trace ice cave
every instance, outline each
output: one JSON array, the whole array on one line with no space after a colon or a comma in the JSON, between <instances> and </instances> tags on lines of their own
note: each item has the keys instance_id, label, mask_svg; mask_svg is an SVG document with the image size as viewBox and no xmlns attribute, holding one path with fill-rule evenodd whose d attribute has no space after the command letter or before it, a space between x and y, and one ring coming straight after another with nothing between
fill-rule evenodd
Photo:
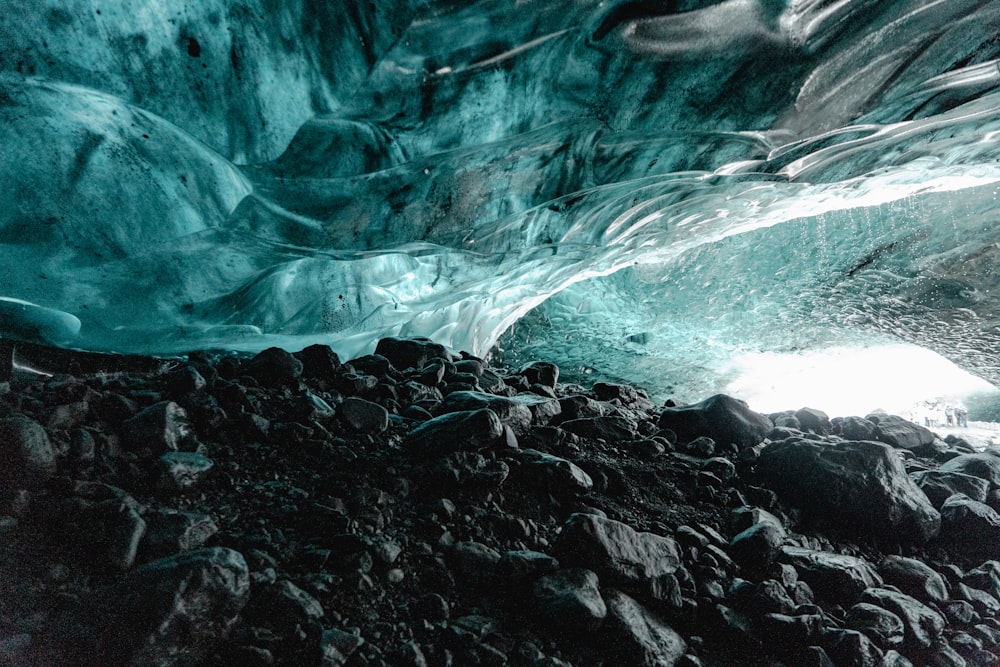
<instances>
[{"instance_id":1,"label":"ice cave","mask_svg":"<svg viewBox=\"0 0 1000 667\"><path fill-rule=\"evenodd\" d=\"M201 349L257 350L325 342L346 358L370 352L381 336L425 336L458 349L515 363L540 356L557 362L569 378L628 378L656 395L694 399L726 387L766 402L767 387L793 381L820 386L837 371L840 396L876 386L888 402L900 383L930 394L987 392L1000 382L1000 228L997 224L1000 161L1000 3L976 0L344 0L7 0L0 25L0 338L85 350L171 356Z\"/></svg>"}]
</instances>

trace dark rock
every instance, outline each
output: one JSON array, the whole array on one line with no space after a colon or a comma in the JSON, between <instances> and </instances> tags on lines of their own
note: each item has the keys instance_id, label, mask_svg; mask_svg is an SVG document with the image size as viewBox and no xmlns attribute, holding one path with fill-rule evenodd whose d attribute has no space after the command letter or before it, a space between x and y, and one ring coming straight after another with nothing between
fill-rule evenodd
<instances>
[{"instance_id":1,"label":"dark rock","mask_svg":"<svg viewBox=\"0 0 1000 667\"><path fill-rule=\"evenodd\" d=\"M558 381L559 375L559 369L554 363L543 361L533 361L524 366L520 372L526 379L529 384L538 384L549 387L555 387Z\"/></svg>"},{"instance_id":2,"label":"dark rock","mask_svg":"<svg viewBox=\"0 0 1000 667\"><path fill-rule=\"evenodd\" d=\"M838 420L834 420L833 425L833 432L840 435L847 440L875 440L877 425L867 419L855 416L851 416Z\"/></svg>"},{"instance_id":3,"label":"dark rock","mask_svg":"<svg viewBox=\"0 0 1000 667\"><path fill-rule=\"evenodd\" d=\"M476 488L487 491L499 488L507 478L510 472L510 467L506 462L498 460L488 459L476 452L457 451L447 455L436 463L432 471L433 476L439 485L445 488L460 487Z\"/></svg>"},{"instance_id":4,"label":"dark rock","mask_svg":"<svg viewBox=\"0 0 1000 667\"><path fill-rule=\"evenodd\" d=\"M705 458L712 457L716 452L716 442L711 438L705 436L701 436L692 440L685 445L685 450L691 455Z\"/></svg>"},{"instance_id":5,"label":"dark rock","mask_svg":"<svg viewBox=\"0 0 1000 667\"><path fill-rule=\"evenodd\" d=\"M147 526L142 545L143 554L153 559L203 547L208 540L218 532L218 527L209 515L171 510L148 512L145 517Z\"/></svg>"},{"instance_id":6,"label":"dark rock","mask_svg":"<svg viewBox=\"0 0 1000 667\"><path fill-rule=\"evenodd\" d=\"M302 363L302 376L308 378L320 378L331 379L341 367L341 362L337 354L328 345L314 344L303 349L293 355Z\"/></svg>"},{"instance_id":7,"label":"dark rock","mask_svg":"<svg viewBox=\"0 0 1000 667\"><path fill-rule=\"evenodd\" d=\"M731 460L721 457L716 457L706 460L702 465L702 469L714 474L720 479L724 481L728 481L732 479L736 476L736 467Z\"/></svg>"},{"instance_id":8,"label":"dark rock","mask_svg":"<svg viewBox=\"0 0 1000 667\"><path fill-rule=\"evenodd\" d=\"M214 468L214 462L204 455L194 452L179 452L175 451L165 453L158 458L156 469L155 485L158 490L169 493L182 493L190 491L202 483Z\"/></svg>"},{"instance_id":9,"label":"dark rock","mask_svg":"<svg viewBox=\"0 0 1000 667\"><path fill-rule=\"evenodd\" d=\"M475 587L490 585L495 579L501 557L499 552L492 548L479 542L470 541L456 543L450 554L450 559L457 574L467 583Z\"/></svg>"},{"instance_id":10,"label":"dark rock","mask_svg":"<svg viewBox=\"0 0 1000 667\"><path fill-rule=\"evenodd\" d=\"M654 580L661 576L673 574L681 564L681 551L673 539L635 530L624 523L590 514L576 513L568 518L554 545L554 554L564 566L584 568L594 570L603 581L610 585L629 586L644 591L648 590Z\"/></svg>"},{"instance_id":11,"label":"dark rock","mask_svg":"<svg viewBox=\"0 0 1000 667\"><path fill-rule=\"evenodd\" d=\"M179 396L189 393L201 391L207 386L207 381L193 365L184 364L172 370L164 376L165 383L169 391L173 394Z\"/></svg>"},{"instance_id":12,"label":"dark rock","mask_svg":"<svg viewBox=\"0 0 1000 667\"><path fill-rule=\"evenodd\" d=\"M933 444L936 438L935 434L928 429L895 415L870 415L866 418L875 424L874 439L900 449L904 449L918 452Z\"/></svg>"},{"instance_id":13,"label":"dark rock","mask_svg":"<svg viewBox=\"0 0 1000 667\"><path fill-rule=\"evenodd\" d=\"M380 339L376 347L375 353L387 358L397 370L413 369L420 370L433 360L441 359L447 361L451 361L451 355L445 346L434 342L426 338L418 337L410 339L389 337Z\"/></svg>"},{"instance_id":14,"label":"dark rock","mask_svg":"<svg viewBox=\"0 0 1000 667\"><path fill-rule=\"evenodd\" d=\"M384 406L359 398L351 396L345 398L339 407L339 413L344 422L357 432L369 434L377 434L387 430L389 421L389 414Z\"/></svg>"},{"instance_id":15,"label":"dark rock","mask_svg":"<svg viewBox=\"0 0 1000 667\"><path fill-rule=\"evenodd\" d=\"M251 598L244 611L244 615L256 623L284 631L292 630L298 624L305 626L311 621L317 621L323 617L325 612L321 604L311 595L287 579L281 579L274 583L262 585L254 584Z\"/></svg>"},{"instance_id":16,"label":"dark rock","mask_svg":"<svg viewBox=\"0 0 1000 667\"><path fill-rule=\"evenodd\" d=\"M941 506L941 542L952 545L962 549L970 555L979 558L996 558L1000 552L1000 515L986 504L972 500L961 494L954 494Z\"/></svg>"},{"instance_id":17,"label":"dark rock","mask_svg":"<svg viewBox=\"0 0 1000 667\"><path fill-rule=\"evenodd\" d=\"M555 572L559 567L559 561L551 556L541 552L529 550L509 550L502 554L497 565L497 575L516 581L520 581Z\"/></svg>"},{"instance_id":18,"label":"dark rock","mask_svg":"<svg viewBox=\"0 0 1000 667\"><path fill-rule=\"evenodd\" d=\"M985 479L957 472L943 472L937 470L915 472L911 476L917 485L925 494L934 506L939 509L950 496L956 493L961 493L979 502L986 502L990 483Z\"/></svg>"},{"instance_id":19,"label":"dark rock","mask_svg":"<svg viewBox=\"0 0 1000 667\"><path fill-rule=\"evenodd\" d=\"M444 399L439 407L442 413L479 410L488 408L497 415L502 423L510 427L516 435L524 435L530 429L533 419L533 415L529 407L517 397L510 397L498 396L482 392L468 391L456 391L448 394Z\"/></svg>"},{"instance_id":20,"label":"dark rock","mask_svg":"<svg viewBox=\"0 0 1000 667\"><path fill-rule=\"evenodd\" d=\"M404 443L408 450L417 454L435 457L461 450L472 451L491 449L503 445L504 426L497 415L490 409L455 412L442 415L421 424L411 431Z\"/></svg>"},{"instance_id":21,"label":"dark rock","mask_svg":"<svg viewBox=\"0 0 1000 667\"><path fill-rule=\"evenodd\" d=\"M824 647L829 656L837 667L882 667L883 652L872 643L870 639L860 632L852 630L832 629L824 633Z\"/></svg>"},{"instance_id":22,"label":"dark rock","mask_svg":"<svg viewBox=\"0 0 1000 667\"><path fill-rule=\"evenodd\" d=\"M296 382L303 372L303 363L290 353L283 349L275 347L271 347L264 350L245 362L244 367L245 373L253 378L261 385L267 387L276 387Z\"/></svg>"},{"instance_id":23,"label":"dark rock","mask_svg":"<svg viewBox=\"0 0 1000 667\"><path fill-rule=\"evenodd\" d=\"M43 427L37 422L24 415L18 414L0 420L0 485L9 490L30 487L42 483L56 472L56 453Z\"/></svg>"},{"instance_id":24,"label":"dark rock","mask_svg":"<svg viewBox=\"0 0 1000 667\"><path fill-rule=\"evenodd\" d=\"M948 592L945 582L941 576L927 565L916 559L894 555L890 555L883 559L877 568L885 583L895 586L905 593L925 602L942 602L948 599Z\"/></svg>"},{"instance_id":25,"label":"dark rock","mask_svg":"<svg viewBox=\"0 0 1000 667\"><path fill-rule=\"evenodd\" d=\"M823 443L800 439L791 439L772 443L764 448L757 460L757 471L772 489L815 521L833 526L847 533L884 542L925 542L936 535L940 527L941 516L907 474L900 460L891 447L880 443L861 441Z\"/></svg>"},{"instance_id":26,"label":"dark rock","mask_svg":"<svg viewBox=\"0 0 1000 667\"><path fill-rule=\"evenodd\" d=\"M824 435L831 433L832 428L829 417L824 411L812 408L804 407L795 412L795 417L798 421L802 430Z\"/></svg>"},{"instance_id":27,"label":"dark rock","mask_svg":"<svg viewBox=\"0 0 1000 667\"><path fill-rule=\"evenodd\" d=\"M751 572L764 572L778 556L785 538L785 531L781 526L767 521L757 523L734 536L729 546L729 553L733 560L745 569Z\"/></svg>"},{"instance_id":28,"label":"dark rock","mask_svg":"<svg viewBox=\"0 0 1000 667\"><path fill-rule=\"evenodd\" d=\"M602 404L586 396L577 394L558 399L561 409L561 419L566 420L585 418L600 417L606 415L606 410Z\"/></svg>"},{"instance_id":29,"label":"dark rock","mask_svg":"<svg viewBox=\"0 0 1000 667\"><path fill-rule=\"evenodd\" d=\"M616 646L619 663L639 667L660 667L674 665L686 652L687 644L677 632L628 595L616 590L610 590L603 593L608 612L601 634Z\"/></svg>"},{"instance_id":30,"label":"dark rock","mask_svg":"<svg viewBox=\"0 0 1000 667\"><path fill-rule=\"evenodd\" d=\"M992 487L1000 487L1000 457L988 451L983 453L973 454L965 454L951 459L940 466L939 472L946 473L960 473L980 478L988 481Z\"/></svg>"},{"instance_id":31,"label":"dark rock","mask_svg":"<svg viewBox=\"0 0 1000 667\"><path fill-rule=\"evenodd\" d=\"M787 652L791 649L807 646L820 638L824 620L821 614L798 614L794 615L772 612L763 614L758 620L757 624L763 636L770 639L776 652Z\"/></svg>"},{"instance_id":32,"label":"dark rock","mask_svg":"<svg viewBox=\"0 0 1000 667\"><path fill-rule=\"evenodd\" d=\"M902 620L895 614L879 606L868 603L858 603L848 610L845 619L845 624L847 628L861 632L876 642L881 649L888 649L898 647L902 645L904 638L904 626Z\"/></svg>"},{"instance_id":33,"label":"dark rock","mask_svg":"<svg viewBox=\"0 0 1000 667\"><path fill-rule=\"evenodd\" d=\"M941 636L945 626L945 619L935 611L912 597L896 591L880 588L870 588L863 592L861 601L886 609L900 618L904 626L904 643L908 646L923 648L928 648Z\"/></svg>"},{"instance_id":34,"label":"dark rock","mask_svg":"<svg viewBox=\"0 0 1000 667\"><path fill-rule=\"evenodd\" d=\"M692 405L664 409L658 423L660 428L669 429L675 433L680 441L690 441L700 436L708 437L721 444L734 443L741 449L759 444L773 428L771 421L765 416L750 410L745 402L725 395L719 394Z\"/></svg>"},{"instance_id":35,"label":"dark rock","mask_svg":"<svg viewBox=\"0 0 1000 667\"><path fill-rule=\"evenodd\" d=\"M1000 598L1000 563L996 560L991 560L983 563L979 566L967 572L961 579L961 582L990 594L994 597Z\"/></svg>"},{"instance_id":36,"label":"dark rock","mask_svg":"<svg viewBox=\"0 0 1000 667\"><path fill-rule=\"evenodd\" d=\"M133 417L123 422L121 426L122 439L128 449L144 457L156 457L168 451L193 451L197 446L197 441L186 412L180 405L171 401L161 401L142 410Z\"/></svg>"},{"instance_id":37,"label":"dark rock","mask_svg":"<svg viewBox=\"0 0 1000 667\"><path fill-rule=\"evenodd\" d=\"M967 601L971 604L977 613L987 618L996 617L1000 611L1000 600L985 591L971 587L963 583L959 583L955 588L954 597Z\"/></svg>"},{"instance_id":38,"label":"dark rock","mask_svg":"<svg viewBox=\"0 0 1000 667\"><path fill-rule=\"evenodd\" d=\"M321 667L342 667L347 664L351 657L366 641L357 634L347 632L336 628L330 629L324 629L319 638L319 659Z\"/></svg>"},{"instance_id":39,"label":"dark rock","mask_svg":"<svg viewBox=\"0 0 1000 667\"><path fill-rule=\"evenodd\" d=\"M548 489L553 492L566 492L585 493L593 489L593 481L590 476L577 465L565 459L549 454L530 449L523 449L518 456L522 463L521 472L525 479L531 484Z\"/></svg>"},{"instance_id":40,"label":"dark rock","mask_svg":"<svg viewBox=\"0 0 1000 667\"><path fill-rule=\"evenodd\" d=\"M154 561L135 569L120 583L101 596L93 613L85 613L85 617L96 623L92 650L85 653L87 664L144 665L174 665L191 664L206 658L225 636L248 600L249 576L245 560L239 552L223 548L208 548Z\"/></svg>"},{"instance_id":41,"label":"dark rock","mask_svg":"<svg viewBox=\"0 0 1000 667\"><path fill-rule=\"evenodd\" d=\"M824 599L844 605L851 605L857 602L864 590L882 585L882 579L871 564L860 558L844 555L789 546L784 546L781 550L780 560L795 567L801 579L805 581L816 594Z\"/></svg>"},{"instance_id":42,"label":"dark rock","mask_svg":"<svg viewBox=\"0 0 1000 667\"><path fill-rule=\"evenodd\" d=\"M598 576L592 571L580 568L568 568L540 577L535 583L532 589L532 599L540 617L556 631L576 633L592 632L598 629L607 614L607 608L600 592Z\"/></svg>"},{"instance_id":43,"label":"dark rock","mask_svg":"<svg viewBox=\"0 0 1000 667\"><path fill-rule=\"evenodd\" d=\"M603 440L610 443L633 439L637 432L635 424L620 416L608 415L609 416L572 419L561 423L560 427L583 438Z\"/></svg>"}]
</instances>

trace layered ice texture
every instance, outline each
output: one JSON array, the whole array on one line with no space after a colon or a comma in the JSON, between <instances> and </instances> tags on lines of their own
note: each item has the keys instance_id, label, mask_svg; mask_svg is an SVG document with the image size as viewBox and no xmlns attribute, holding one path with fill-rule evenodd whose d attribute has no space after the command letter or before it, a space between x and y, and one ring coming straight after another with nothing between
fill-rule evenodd
<instances>
[{"instance_id":1,"label":"layered ice texture","mask_svg":"<svg viewBox=\"0 0 1000 667\"><path fill-rule=\"evenodd\" d=\"M171 355L209 347L254 351L276 344L294 350L322 341L348 357L370 352L381 336L425 336L475 354L551 358L571 372L627 377L668 393L681 386L696 395L712 372L739 355L904 341L933 350L992 383L1000 382L1000 254L997 199L1000 179L1000 3L965 0L731 0L725 1L447 0L243 0L13 0L0 18L0 336L90 350Z\"/></svg>"}]
</instances>

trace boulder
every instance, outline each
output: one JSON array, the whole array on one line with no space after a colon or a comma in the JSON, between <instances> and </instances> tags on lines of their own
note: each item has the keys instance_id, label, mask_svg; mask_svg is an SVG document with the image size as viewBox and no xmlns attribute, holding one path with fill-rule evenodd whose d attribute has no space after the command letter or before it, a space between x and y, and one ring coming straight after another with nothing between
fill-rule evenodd
<instances>
[{"instance_id":1,"label":"boulder","mask_svg":"<svg viewBox=\"0 0 1000 667\"><path fill-rule=\"evenodd\" d=\"M827 435L831 433L832 428L829 416L821 410L805 407L796 411L794 415L800 426L803 431L808 431L822 435Z\"/></svg>"},{"instance_id":2,"label":"boulder","mask_svg":"<svg viewBox=\"0 0 1000 667\"><path fill-rule=\"evenodd\" d=\"M961 494L955 494L947 499L941 508L941 542L954 545L966 551L970 555L983 560L1000 558L1000 515L988 505L973 500Z\"/></svg>"},{"instance_id":3,"label":"boulder","mask_svg":"<svg viewBox=\"0 0 1000 667\"><path fill-rule=\"evenodd\" d=\"M44 428L37 422L24 415L17 414L0 420L0 459L3 463L0 467L0 485L11 490L29 487L44 482L56 472L56 453Z\"/></svg>"},{"instance_id":4,"label":"boulder","mask_svg":"<svg viewBox=\"0 0 1000 667\"><path fill-rule=\"evenodd\" d=\"M882 585L882 580L874 567L868 561L851 556L790 546L786 546L781 549L780 560L793 566L802 580L821 598L844 605L855 604L865 590Z\"/></svg>"},{"instance_id":5,"label":"boulder","mask_svg":"<svg viewBox=\"0 0 1000 667\"><path fill-rule=\"evenodd\" d=\"M525 449L520 452L519 457L522 463L521 470L523 476L533 485L548 489L556 493L565 492L575 492L584 493L590 491L593 487L593 481L589 475L577 465L568 460L532 449Z\"/></svg>"},{"instance_id":6,"label":"boulder","mask_svg":"<svg viewBox=\"0 0 1000 667\"><path fill-rule=\"evenodd\" d=\"M948 599L948 591L944 580L941 575L919 560L896 555L891 555L884 558L877 568L885 583L895 586L905 593L923 601L938 603L943 602Z\"/></svg>"},{"instance_id":7,"label":"boulder","mask_svg":"<svg viewBox=\"0 0 1000 667\"><path fill-rule=\"evenodd\" d=\"M388 359L397 370L414 369L419 370L435 359L451 360L451 356L446 347L423 337L417 337L410 339L404 339L393 337L387 337L380 340L376 346L375 353Z\"/></svg>"},{"instance_id":8,"label":"boulder","mask_svg":"<svg viewBox=\"0 0 1000 667\"><path fill-rule=\"evenodd\" d=\"M917 485L925 494L934 506L939 509L950 496L956 493L961 493L978 502L986 502L990 484L987 480L967 474L956 472L943 472L939 470L929 470L912 473L911 477Z\"/></svg>"},{"instance_id":9,"label":"boulder","mask_svg":"<svg viewBox=\"0 0 1000 667\"><path fill-rule=\"evenodd\" d=\"M525 377L529 384L538 384L549 387L554 388L558 382L559 374L559 369L557 365L553 363L545 361L534 361L525 365L520 372Z\"/></svg>"},{"instance_id":10,"label":"boulder","mask_svg":"<svg viewBox=\"0 0 1000 667\"><path fill-rule=\"evenodd\" d=\"M597 417L584 417L561 422L560 427L578 436L590 439L600 439L610 443L633 439L637 433L636 425L627 419L614 415Z\"/></svg>"},{"instance_id":11,"label":"boulder","mask_svg":"<svg viewBox=\"0 0 1000 667\"><path fill-rule=\"evenodd\" d=\"M885 649L900 647L903 643L905 630L902 620L895 614L879 606L869 603L858 603L846 611L845 624L847 628L861 632L873 640L880 648Z\"/></svg>"},{"instance_id":12,"label":"boulder","mask_svg":"<svg viewBox=\"0 0 1000 667\"><path fill-rule=\"evenodd\" d=\"M387 430L389 421L389 414L386 408L379 404L356 397L350 396L344 399L339 408L339 413L344 422L357 432L368 434L377 434Z\"/></svg>"},{"instance_id":13,"label":"boulder","mask_svg":"<svg viewBox=\"0 0 1000 667\"><path fill-rule=\"evenodd\" d=\"M912 597L894 590L875 587L867 590L862 594L861 601L886 609L900 618L904 626L904 643L910 647L928 648L940 638L945 626L945 620L940 614Z\"/></svg>"},{"instance_id":14,"label":"boulder","mask_svg":"<svg viewBox=\"0 0 1000 667\"><path fill-rule=\"evenodd\" d=\"M441 456L457 451L479 451L493 448L503 441L504 426L499 417L490 408L471 411L463 411L448 413L424 422L412 430L403 445L411 452L432 457Z\"/></svg>"},{"instance_id":15,"label":"boulder","mask_svg":"<svg viewBox=\"0 0 1000 667\"><path fill-rule=\"evenodd\" d=\"M303 362L285 350L277 347L271 347L262 351L245 363L244 368L245 372L256 380L261 386L270 387L276 387L296 382L303 372Z\"/></svg>"},{"instance_id":16,"label":"boulder","mask_svg":"<svg viewBox=\"0 0 1000 667\"><path fill-rule=\"evenodd\" d=\"M533 413L527 405L516 397L508 397L474 391L453 391L446 396L439 407L440 412L445 413L461 411L471 411L489 408L499 417L500 421L511 428L518 435L524 435L531 427L533 420Z\"/></svg>"},{"instance_id":17,"label":"boulder","mask_svg":"<svg viewBox=\"0 0 1000 667\"><path fill-rule=\"evenodd\" d=\"M896 415L873 414L866 417L869 421L875 424L874 439L900 449L915 451L920 451L932 445L936 439L936 435L926 428Z\"/></svg>"},{"instance_id":18,"label":"boulder","mask_svg":"<svg viewBox=\"0 0 1000 667\"><path fill-rule=\"evenodd\" d=\"M166 493L183 493L192 490L202 483L214 468L214 462L202 454L194 452L181 452L173 451L162 454L157 461L155 472L156 477L155 484L157 489Z\"/></svg>"},{"instance_id":19,"label":"boulder","mask_svg":"<svg viewBox=\"0 0 1000 667\"><path fill-rule=\"evenodd\" d=\"M606 584L627 587L647 592L657 578L673 574L681 564L681 551L676 541L670 538L636 530L624 523L592 514L575 513L568 518L553 547L553 553L564 566L579 567L594 570Z\"/></svg>"},{"instance_id":20,"label":"boulder","mask_svg":"<svg viewBox=\"0 0 1000 667\"><path fill-rule=\"evenodd\" d=\"M746 570L760 572L765 571L778 556L785 538L785 531L780 525L767 521L761 521L742 531L733 538L729 546L729 553L733 560Z\"/></svg>"},{"instance_id":21,"label":"boulder","mask_svg":"<svg viewBox=\"0 0 1000 667\"><path fill-rule=\"evenodd\" d=\"M185 410L173 401L161 401L142 410L133 417L123 422L121 428L122 440L126 447L141 456L156 457L166 452L179 450L192 451L197 447L197 441Z\"/></svg>"},{"instance_id":22,"label":"boulder","mask_svg":"<svg viewBox=\"0 0 1000 667\"><path fill-rule=\"evenodd\" d=\"M883 542L923 543L935 536L940 528L941 517L924 494L907 475L900 459L893 449L886 444L866 441L847 441L836 443L825 443L795 438L769 444L761 451L756 463L758 473L768 486L810 518L854 535Z\"/></svg>"},{"instance_id":23,"label":"boulder","mask_svg":"<svg viewBox=\"0 0 1000 667\"><path fill-rule=\"evenodd\" d=\"M619 664L640 667L665 667L675 665L684 655L687 648L686 643L678 633L635 600L620 591L610 590L604 596L608 611L602 635L618 649Z\"/></svg>"},{"instance_id":24,"label":"boulder","mask_svg":"<svg viewBox=\"0 0 1000 667\"><path fill-rule=\"evenodd\" d=\"M557 631L578 633L597 631L607 614L607 608L600 592L598 576L592 571L580 568L569 568L538 578L532 589L532 599L536 610L541 618Z\"/></svg>"},{"instance_id":25,"label":"boulder","mask_svg":"<svg viewBox=\"0 0 1000 667\"><path fill-rule=\"evenodd\" d=\"M848 440L875 440L877 425L867 419L856 416L851 416L840 419L836 419L832 422L833 426L833 432Z\"/></svg>"},{"instance_id":26,"label":"boulder","mask_svg":"<svg viewBox=\"0 0 1000 667\"><path fill-rule=\"evenodd\" d=\"M700 436L706 436L721 444L735 444L741 449L759 444L773 428L772 422L765 416L751 410L745 402L723 394L718 394L692 405L664 408L659 419L659 426L675 433L680 441L690 441Z\"/></svg>"},{"instance_id":27,"label":"boulder","mask_svg":"<svg viewBox=\"0 0 1000 667\"><path fill-rule=\"evenodd\" d=\"M954 472L974 476L988 481L993 488L1000 486L1000 456L989 452L972 454L964 454L951 459L940 466L939 472Z\"/></svg>"}]
</instances>

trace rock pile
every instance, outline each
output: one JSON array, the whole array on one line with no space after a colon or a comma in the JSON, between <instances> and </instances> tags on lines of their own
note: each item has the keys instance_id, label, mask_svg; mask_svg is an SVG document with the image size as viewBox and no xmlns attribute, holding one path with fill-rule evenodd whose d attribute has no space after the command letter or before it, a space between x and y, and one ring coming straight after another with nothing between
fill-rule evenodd
<instances>
[{"instance_id":1,"label":"rock pile","mask_svg":"<svg viewBox=\"0 0 1000 667\"><path fill-rule=\"evenodd\" d=\"M814 408L763 416L732 397L716 396L694 405L657 407L637 388L600 382L589 388L560 382L558 367L539 361L519 370L502 369L422 339L384 339L373 354L344 363L324 345L292 354L275 348L247 358L198 352L184 361L132 364L119 357L52 352L57 374L11 377L0 389L0 665L513 665L518 666L809 665L1000 665L1000 453L941 441L925 430L888 414L832 419Z\"/></svg>"}]
</instances>

